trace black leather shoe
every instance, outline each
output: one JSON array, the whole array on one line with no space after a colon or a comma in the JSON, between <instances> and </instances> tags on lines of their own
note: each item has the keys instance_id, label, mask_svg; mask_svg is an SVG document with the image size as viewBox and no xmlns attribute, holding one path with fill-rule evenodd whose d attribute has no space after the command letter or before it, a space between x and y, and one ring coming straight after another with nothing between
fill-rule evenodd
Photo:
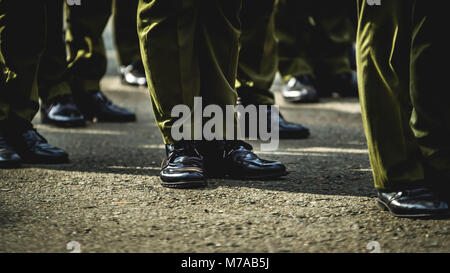
<instances>
[{"instance_id":1,"label":"black leather shoe","mask_svg":"<svg viewBox=\"0 0 450 273\"><path fill-rule=\"evenodd\" d=\"M279 139L303 139L309 137L310 133L309 129L302 125L293 123L286 121L282 115L278 112L279 120ZM271 122L272 112L270 107L267 107L267 131L270 132L272 128L271 127ZM250 137L250 122L247 114L245 122L245 137L248 138ZM257 135L259 139L259 122L257 122Z\"/></svg>"},{"instance_id":2,"label":"black leather shoe","mask_svg":"<svg viewBox=\"0 0 450 273\"><path fill-rule=\"evenodd\" d=\"M21 163L21 159L19 155L7 144L6 139L5 139L0 130L0 168L15 168L20 167Z\"/></svg>"},{"instance_id":3,"label":"black leather shoe","mask_svg":"<svg viewBox=\"0 0 450 273\"><path fill-rule=\"evenodd\" d=\"M449 215L449 205L443 201L440 200L430 189L422 187L417 188L393 192L385 192L379 191L377 201L380 206L385 210L387 210L393 215L398 217L413 218L433 217L438 216Z\"/></svg>"},{"instance_id":4,"label":"black leather shoe","mask_svg":"<svg viewBox=\"0 0 450 273\"><path fill-rule=\"evenodd\" d=\"M117 106L100 91L94 92L81 92L74 97L77 105L82 113L87 119L91 120L95 118L100 122L132 122L136 121L136 117L134 113L127 109Z\"/></svg>"},{"instance_id":5,"label":"black leather shoe","mask_svg":"<svg viewBox=\"0 0 450 273\"><path fill-rule=\"evenodd\" d=\"M24 163L43 164L56 164L69 162L68 154L63 150L48 144L44 137L43 137L33 128L31 124L27 124L24 121L25 125L16 124L16 127L12 127L7 132L5 138L7 142L19 155Z\"/></svg>"},{"instance_id":6,"label":"black leather shoe","mask_svg":"<svg viewBox=\"0 0 450 273\"><path fill-rule=\"evenodd\" d=\"M261 159L252 152L252 146L244 141L203 141L200 145L200 153L205 157L205 166L208 176L217 178L222 177L228 177L236 179L264 179L275 178L287 175L288 174L284 165L279 162Z\"/></svg>"},{"instance_id":7,"label":"black leather shoe","mask_svg":"<svg viewBox=\"0 0 450 273\"><path fill-rule=\"evenodd\" d=\"M51 124L60 127L70 128L71 127L80 127L85 126L85 119L78 108L73 99L71 95L66 95L52 100L47 103L43 103L41 106L41 113L42 123L47 124Z\"/></svg>"},{"instance_id":8,"label":"black leather shoe","mask_svg":"<svg viewBox=\"0 0 450 273\"><path fill-rule=\"evenodd\" d=\"M314 103L319 101L319 95L314 85L314 81L312 77L306 75L304 76L294 77L289 80L282 92L282 96L286 101L296 103Z\"/></svg>"},{"instance_id":9,"label":"black leather shoe","mask_svg":"<svg viewBox=\"0 0 450 273\"><path fill-rule=\"evenodd\" d=\"M207 185L203 164L203 158L197 150L193 141L181 141L171 145L166 145L166 150L167 158L162 163L162 168L160 173L160 177L162 186L172 188L193 188L202 187Z\"/></svg>"},{"instance_id":10,"label":"black leather shoe","mask_svg":"<svg viewBox=\"0 0 450 273\"><path fill-rule=\"evenodd\" d=\"M131 65L121 67L120 70L122 81L125 84L135 86L146 86L147 84L145 72L143 65L141 60L133 62Z\"/></svg>"},{"instance_id":11,"label":"black leather shoe","mask_svg":"<svg viewBox=\"0 0 450 273\"><path fill-rule=\"evenodd\" d=\"M309 129L300 124L297 124L286 121L283 116L279 113L279 138L282 139L301 139L308 138L310 134L310 133Z\"/></svg>"}]
</instances>

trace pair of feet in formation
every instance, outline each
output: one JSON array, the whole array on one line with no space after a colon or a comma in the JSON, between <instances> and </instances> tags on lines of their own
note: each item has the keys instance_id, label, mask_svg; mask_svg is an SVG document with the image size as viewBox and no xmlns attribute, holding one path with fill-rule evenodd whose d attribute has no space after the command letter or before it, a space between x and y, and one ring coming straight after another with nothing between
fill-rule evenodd
<instances>
[{"instance_id":1,"label":"pair of feet in formation","mask_svg":"<svg viewBox=\"0 0 450 273\"><path fill-rule=\"evenodd\" d=\"M0 128L0 168L13 168L20 167L21 163L40 164L57 164L69 162L68 154L63 150L51 145L47 143L47 140L38 133L28 121L18 119L13 122L9 121L2 121Z\"/></svg>"},{"instance_id":2,"label":"pair of feet in formation","mask_svg":"<svg viewBox=\"0 0 450 273\"><path fill-rule=\"evenodd\" d=\"M252 146L244 141L217 141L180 141L173 144L166 145L166 150L167 158L163 161L160 176L162 185L171 188L194 188L207 186L207 178L256 179L265 179L276 178L287 175L286 167L279 162L261 159L252 152Z\"/></svg>"},{"instance_id":3,"label":"pair of feet in formation","mask_svg":"<svg viewBox=\"0 0 450 273\"><path fill-rule=\"evenodd\" d=\"M136 120L135 114L131 111L113 104L101 91L87 92L82 95L78 95L75 100L71 95L61 96L41 105L41 115L43 123L55 125L61 127L77 127L84 126L86 121L96 119L101 122L131 122ZM47 143L47 140L43 137L35 130L30 122L17 118L13 119L15 120L2 121L0 125L0 168L10 168L19 167L21 163L38 164L57 164L69 162L69 156L65 151Z\"/></svg>"},{"instance_id":4,"label":"pair of feet in formation","mask_svg":"<svg viewBox=\"0 0 450 273\"><path fill-rule=\"evenodd\" d=\"M337 94L342 97L358 97L358 86L356 73L352 72L350 73L345 73L334 75L324 78L315 78L309 75L304 75L296 77L292 77L287 83L282 93L283 98L288 102L299 103L313 103L318 102L321 97L328 97Z\"/></svg>"},{"instance_id":5,"label":"pair of feet in formation","mask_svg":"<svg viewBox=\"0 0 450 273\"><path fill-rule=\"evenodd\" d=\"M42 104L41 107L41 113L42 123L47 124L51 124L60 127L80 127L85 126L87 120L92 120L96 119L100 122L132 122L136 120L135 114L130 110L117 106L100 91L96 91L92 92L86 92L83 94L79 94L76 96L68 95L60 96Z\"/></svg>"},{"instance_id":6,"label":"pair of feet in formation","mask_svg":"<svg viewBox=\"0 0 450 273\"><path fill-rule=\"evenodd\" d=\"M122 107L117 106L100 91L93 91L75 96L69 95L61 96L44 103L41 108L41 112L42 122L46 124L52 124L61 127L80 127L85 126L85 121L95 119L101 122L132 122L136 120L135 113ZM140 60L126 66L120 67L119 71L123 83L128 85L139 86L143 86L147 85L144 68Z\"/></svg>"}]
</instances>

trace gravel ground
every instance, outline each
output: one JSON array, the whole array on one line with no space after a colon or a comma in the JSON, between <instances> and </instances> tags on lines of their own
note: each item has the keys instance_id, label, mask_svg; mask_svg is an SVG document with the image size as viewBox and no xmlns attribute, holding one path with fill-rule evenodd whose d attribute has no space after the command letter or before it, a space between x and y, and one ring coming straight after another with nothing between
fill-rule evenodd
<instances>
[{"instance_id":1,"label":"gravel ground","mask_svg":"<svg viewBox=\"0 0 450 273\"><path fill-rule=\"evenodd\" d=\"M161 187L157 176L164 151L160 135L154 122L146 88L123 87L115 75L113 52L108 52L111 58L109 74L101 83L106 94L116 102L137 112L138 122L129 124L95 123L81 129L60 129L41 124L38 116L35 121L36 127L51 143L68 150L72 163L63 165L26 165L23 169L0 170L0 252L68 252L67 243L75 240L83 252L369 252L368 244L375 241L381 252L450 252L450 220L420 220L398 219L377 208L358 101L354 99L329 99L317 104L301 106L283 103L277 94L281 110L287 120L299 122L309 127L312 133L310 139L281 141L278 151L273 153L259 152L262 157L279 160L286 164L290 174L282 180L262 181L211 180L208 188L193 190L174 190Z\"/></svg>"}]
</instances>

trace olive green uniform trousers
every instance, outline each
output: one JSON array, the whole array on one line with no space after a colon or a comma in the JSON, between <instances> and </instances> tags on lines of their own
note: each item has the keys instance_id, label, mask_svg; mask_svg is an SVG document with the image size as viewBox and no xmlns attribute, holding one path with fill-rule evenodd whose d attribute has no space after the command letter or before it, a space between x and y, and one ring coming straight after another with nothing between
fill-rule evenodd
<instances>
[{"instance_id":1,"label":"olive green uniform trousers","mask_svg":"<svg viewBox=\"0 0 450 273\"><path fill-rule=\"evenodd\" d=\"M447 99L448 71L443 68L450 63L450 55L445 33L439 30L448 28L449 24L443 9L438 7L436 3L429 1L383 1L380 6L368 5L366 0L358 1L359 16L357 40L357 62L362 113L376 188L386 190L401 189L423 183L440 183L450 186L450 110Z\"/></svg>"},{"instance_id":2,"label":"olive green uniform trousers","mask_svg":"<svg viewBox=\"0 0 450 273\"><path fill-rule=\"evenodd\" d=\"M140 59L140 55L139 42L136 28L137 0L84 0L80 6L70 6L66 5L66 21L67 25L66 38L69 54L68 58L69 62L68 66L71 79L72 87L74 92L93 91L100 89L99 85L101 78L105 75L107 66L107 59L102 34L112 13L113 16L114 37L117 55L120 65L128 65Z\"/></svg>"},{"instance_id":3,"label":"olive green uniform trousers","mask_svg":"<svg viewBox=\"0 0 450 273\"><path fill-rule=\"evenodd\" d=\"M269 90L272 84L278 69L277 42L275 36L275 0L246 0L242 2L241 21L242 25L241 46L239 58L237 90L243 104L270 105L275 103L273 94Z\"/></svg>"},{"instance_id":4,"label":"olive green uniform trousers","mask_svg":"<svg viewBox=\"0 0 450 273\"><path fill-rule=\"evenodd\" d=\"M47 23L46 16L48 12L47 8L49 4L44 0L29 1L9 0L0 0L0 66L1 70L0 83L0 121L12 118L20 118L29 121L33 119L39 108L38 86L37 82L39 65L41 58L46 46L46 27Z\"/></svg>"},{"instance_id":5,"label":"olive green uniform trousers","mask_svg":"<svg viewBox=\"0 0 450 273\"><path fill-rule=\"evenodd\" d=\"M43 101L47 101L59 96L68 95L72 94L69 82L69 76L67 72L67 61L66 48L63 36L63 1L54 1L48 4L46 18L47 23L46 48L41 59L38 74L38 78L39 96Z\"/></svg>"},{"instance_id":6,"label":"olive green uniform trousers","mask_svg":"<svg viewBox=\"0 0 450 273\"><path fill-rule=\"evenodd\" d=\"M147 78L155 118L160 129L165 143L174 143L171 133L171 128L177 118L171 117L171 112L174 106L182 104L188 106L194 113L194 97L198 96L203 98L203 106L214 104L221 106L224 111L226 105L235 105L237 98L235 88L238 60L240 30L239 13L242 0L140 0L138 10L138 29L142 56Z\"/></svg>"},{"instance_id":7,"label":"olive green uniform trousers","mask_svg":"<svg viewBox=\"0 0 450 273\"><path fill-rule=\"evenodd\" d=\"M279 41L278 49L279 63L279 70L284 80L288 80L289 78L304 75L309 75L315 77L318 75L333 75L342 73L351 72L351 66L349 56L349 50L354 42L356 27L355 23L357 14L355 5L355 1L280 0L278 2L275 22L276 26L276 36Z\"/></svg>"}]
</instances>

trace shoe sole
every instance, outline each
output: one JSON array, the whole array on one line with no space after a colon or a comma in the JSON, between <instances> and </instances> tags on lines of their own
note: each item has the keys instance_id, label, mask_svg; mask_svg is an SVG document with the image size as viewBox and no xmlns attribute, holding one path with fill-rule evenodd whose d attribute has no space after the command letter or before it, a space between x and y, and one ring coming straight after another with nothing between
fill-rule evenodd
<instances>
[{"instance_id":1,"label":"shoe sole","mask_svg":"<svg viewBox=\"0 0 450 273\"><path fill-rule=\"evenodd\" d=\"M20 168L22 164L21 165L22 161L10 161L8 162L0 162L0 169L13 169Z\"/></svg>"},{"instance_id":2,"label":"shoe sole","mask_svg":"<svg viewBox=\"0 0 450 273\"><path fill-rule=\"evenodd\" d=\"M50 120L44 117L43 117L41 121L43 125L44 124L53 125L62 128L70 128L85 127L86 125L86 123L84 119L82 120L67 122L66 120L65 122L55 121Z\"/></svg>"},{"instance_id":3,"label":"shoe sole","mask_svg":"<svg viewBox=\"0 0 450 273\"><path fill-rule=\"evenodd\" d=\"M161 185L164 187L175 189L188 189L199 188L208 186L208 184L206 180L204 181L180 181L168 182L164 181L160 178Z\"/></svg>"},{"instance_id":4,"label":"shoe sole","mask_svg":"<svg viewBox=\"0 0 450 273\"><path fill-rule=\"evenodd\" d=\"M403 218L423 219L434 218L439 218L446 217L448 216L448 212L447 214L431 214L427 213L419 214L399 214L392 211L387 204L378 198L376 199L378 205L383 211L387 211L392 215L396 217Z\"/></svg>"},{"instance_id":5,"label":"shoe sole","mask_svg":"<svg viewBox=\"0 0 450 273\"><path fill-rule=\"evenodd\" d=\"M218 176L213 176L211 177L218 178L227 178L235 180L268 180L285 176L286 176L290 173L287 171L286 171L282 173L267 174L265 175L245 176L234 176L230 175Z\"/></svg>"}]
</instances>

